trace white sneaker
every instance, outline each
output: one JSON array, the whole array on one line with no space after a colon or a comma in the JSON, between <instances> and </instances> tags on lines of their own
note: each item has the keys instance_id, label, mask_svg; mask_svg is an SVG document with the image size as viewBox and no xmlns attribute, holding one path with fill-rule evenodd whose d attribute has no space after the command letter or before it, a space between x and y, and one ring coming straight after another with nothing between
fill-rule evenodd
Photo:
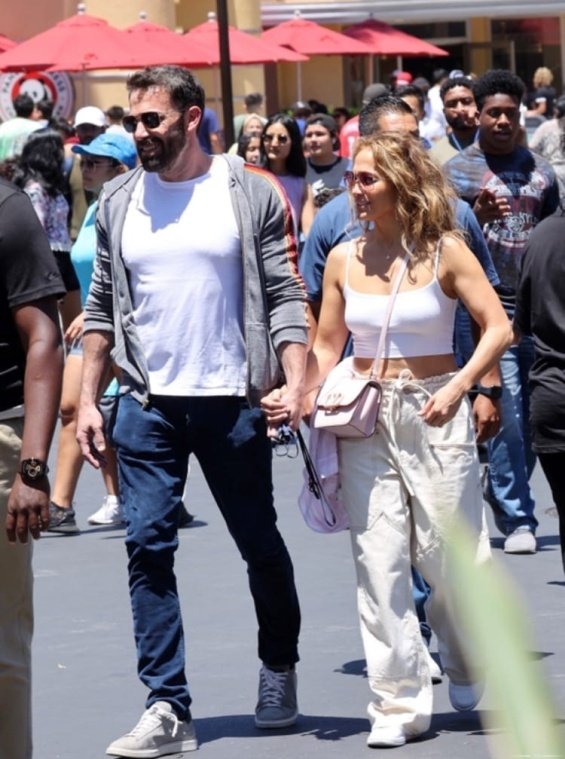
<instances>
[{"instance_id":1,"label":"white sneaker","mask_svg":"<svg viewBox=\"0 0 565 759\"><path fill-rule=\"evenodd\" d=\"M122 507L117 496L107 495L104 499L101 507L87 519L88 523L94 525L115 526L119 526L125 523L125 519Z\"/></svg>"},{"instance_id":2,"label":"white sneaker","mask_svg":"<svg viewBox=\"0 0 565 759\"><path fill-rule=\"evenodd\" d=\"M520 526L506 537L504 545L504 552L510 554L535 554L537 549L536 539L534 534L528 526Z\"/></svg>"},{"instance_id":3,"label":"white sneaker","mask_svg":"<svg viewBox=\"0 0 565 759\"><path fill-rule=\"evenodd\" d=\"M192 719L183 722L178 719L169 702L158 701L145 711L138 723L131 732L114 741L106 750L107 755L137 759L149 759L175 753L193 751L197 749L198 745Z\"/></svg>"},{"instance_id":4,"label":"white sneaker","mask_svg":"<svg viewBox=\"0 0 565 759\"><path fill-rule=\"evenodd\" d=\"M372 748L381 747L396 747L404 745L407 741L407 737L401 726L380 726L374 725L367 740L367 745Z\"/></svg>"}]
</instances>

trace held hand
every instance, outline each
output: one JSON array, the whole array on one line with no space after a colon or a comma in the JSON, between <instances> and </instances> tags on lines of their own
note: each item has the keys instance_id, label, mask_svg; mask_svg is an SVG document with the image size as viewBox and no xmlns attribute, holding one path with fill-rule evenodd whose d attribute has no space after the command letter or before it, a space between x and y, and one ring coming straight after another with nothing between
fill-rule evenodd
<instances>
[{"instance_id":1,"label":"held hand","mask_svg":"<svg viewBox=\"0 0 565 759\"><path fill-rule=\"evenodd\" d=\"M303 389L297 389L293 391L287 389L283 396L283 402L285 403L287 410L287 422L292 429L296 431L299 428L302 416L303 399Z\"/></svg>"},{"instance_id":2,"label":"held hand","mask_svg":"<svg viewBox=\"0 0 565 759\"><path fill-rule=\"evenodd\" d=\"M455 415L458 409L462 399L461 392L448 383L437 392L429 398L420 411L419 414L425 422L431 426L440 427L450 421Z\"/></svg>"},{"instance_id":3,"label":"held hand","mask_svg":"<svg viewBox=\"0 0 565 759\"><path fill-rule=\"evenodd\" d=\"M473 404L473 414L477 443L482 443L493 437L498 433L500 426L500 402L492 399L480 394L478 394Z\"/></svg>"},{"instance_id":4,"label":"held hand","mask_svg":"<svg viewBox=\"0 0 565 759\"><path fill-rule=\"evenodd\" d=\"M84 312L81 312L71 323L68 327L64 334L64 340L67 345L71 345L82 337L84 324Z\"/></svg>"},{"instance_id":5,"label":"held hand","mask_svg":"<svg viewBox=\"0 0 565 759\"><path fill-rule=\"evenodd\" d=\"M274 389L267 395L262 398L260 404L267 423L267 433L269 437L276 437L278 427L288 421L288 411L282 399L284 387Z\"/></svg>"},{"instance_id":6,"label":"held hand","mask_svg":"<svg viewBox=\"0 0 565 759\"><path fill-rule=\"evenodd\" d=\"M96 469L106 465L106 460L105 456L106 444L103 428L103 419L98 409L93 405L80 407L77 422L77 441L81 449L82 454L87 461Z\"/></svg>"},{"instance_id":7,"label":"held hand","mask_svg":"<svg viewBox=\"0 0 565 759\"><path fill-rule=\"evenodd\" d=\"M268 430L268 435L272 437L276 436L278 428L283 424L287 424L294 430L298 429L301 420L302 404L302 391L296 390L295 391L289 390L287 386L274 389L266 396L261 399L261 406L267 422Z\"/></svg>"},{"instance_id":8,"label":"held hand","mask_svg":"<svg viewBox=\"0 0 565 759\"><path fill-rule=\"evenodd\" d=\"M473 210L481 226L501 219L510 214L511 210L510 204L506 198L497 196L490 190L482 187L473 206Z\"/></svg>"},{"instance_id":9,"label":"held hand","mask_svg":"<svg viewBox=\"0 0 565 759\"><path fill-rule=\"evenodd\" d=\"M50 489L48 479L44 478L42 482L29 486L17 475L10 493L7 506L7 513L5 527L8 541L12 543L18 542L27 543L29 534L35 539L39 539L41 530L47 528L49 524L49 507Z\"/></svg>"}]
</instances>

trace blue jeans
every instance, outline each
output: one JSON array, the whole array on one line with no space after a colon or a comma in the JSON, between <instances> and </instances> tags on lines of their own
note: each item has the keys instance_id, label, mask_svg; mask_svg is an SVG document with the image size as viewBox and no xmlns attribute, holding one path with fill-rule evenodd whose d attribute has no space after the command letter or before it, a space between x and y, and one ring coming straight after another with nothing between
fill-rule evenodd
<instances>
[{"instance_id":1,"label":"blue jeans","mask_svg":"<svg viewBox=\"0 0 565 759\"><path fill-rule=\"evenodd\" d=\"M431 591L430 587L420 573L412 566L411 570L412 574L412 592L417 616L419 622L420 632L428 648L431 640L432 630L427 620L425 606Z\"/></svg>"},{"instance_id":2,"label":"blue jeans","mask_svg":"<svg viewBox=\"0 0 565 759\"><path fill-rule=\"evenodd\" d=\"M536 457L532 450L529 416L529 401L528 374L534 359L534 348L532 338L524 336L518 346L514 346L505 352L500 362L503 390L501 402L501 427L499 433L488 442L489 464L487 486L485 495L493 510L496 525L501 532L507 535L520 526L526 526L534 532L539 524L534 515L535 504L530 491L529 481L535 465Z\"/></svg>"},{"instance_id":3,"label":"blue jeans","mask_svg":"<svg viewBox=\"0 0 565 759\"><path fill-rule=\"evenodd\" d=\"M298 659L297 644L300 625L300 613L291 560L277 527L272 488L271 451L261 410L250 408L244 399L229 397L152 397L146 409L130 395L120 398L113 438L117 451L121 492L127 520L126 546L129 559L129 582L140 679L150 690L146 707L161 699L170 702L181 720L186 717L191 701L184 670L185 660L184 637L175 575L173 569L175 552L178 546L177 517L187 473L189 454L194 453L231 534L247 566L250 587L258 620L258 651L260 659L268 665L293 665Z\"/></svg>"}]
</instances>

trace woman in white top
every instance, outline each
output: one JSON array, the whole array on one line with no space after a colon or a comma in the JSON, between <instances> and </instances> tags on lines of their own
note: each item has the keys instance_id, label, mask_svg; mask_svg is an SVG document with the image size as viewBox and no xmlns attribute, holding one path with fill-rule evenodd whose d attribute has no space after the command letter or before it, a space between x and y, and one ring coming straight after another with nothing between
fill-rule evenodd
<instances>
[{"instance_id":1,"label":"woman in white top","mask_svg":"<svg viewBox=\"0 0 565 759\"><path fill-rule=\"evenodd\" d=\"M463 516L475 543L477 561L490 557L479 479L479 466L467 393L510 344L511 326L481 268L455 229L450 192L442 175L414 136L383 133L374 139L360 138L355 150L353 170L345 176L356 214L366 230L361 237L332 249L327 260L319 325L307 369L306 388L316 388L339 361L349 331L353 336L354 354L344 370L367 376L372 365L392 283L409 250L409 265L395 300L380 368L383 396L376 433L369 438L337 439L342 498L347 510L357 578L359 615L372 699L367 710L372 724L368 746L398 746L429 730L432 709L432 684L411 592L411 563L418 569L433 589L426 609L437 637L442 664L450 680L449 693L454 708L472 710L480 697L480 670L469 668L462 656L460 634L465 627L458 617L449 585L446 548L452 526ZM482 330L482 338L468 364L458 372L452 352L453 321L457 297L462 300ZM267 421L274 426L284 421L286 411L275 395L266 406ZM305 397L311 407L314 392Z\"/></svg>"}]
</instances>

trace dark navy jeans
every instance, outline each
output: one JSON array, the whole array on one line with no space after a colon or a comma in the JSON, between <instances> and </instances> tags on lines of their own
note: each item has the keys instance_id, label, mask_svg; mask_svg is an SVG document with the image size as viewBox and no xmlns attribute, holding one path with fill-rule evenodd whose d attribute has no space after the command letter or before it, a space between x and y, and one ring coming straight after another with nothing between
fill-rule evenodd
<instances>
[{"instance_id":1,"label":"dark navy jeans","mask_svg":"<svg viewBox=\"0 0 565 759\"><path fill-rule=\"evenodd\" d=\"M185 675L185 655L182 623L174 570L174 554L178 546L177 517L187 473L189 454L194 453L231 534L247 566L250 587L258 620L258 652L260 660L272 666L293 665L298 659L297 645L300 623L300 614L291 560L277 527L272 490L271 448L261 410L250 408L244 399L228 397L153 397L145 408L130 395L120 398L113 435L118 457L121 495L127 519L126 547L129 559L129 582L140 680L150 689L147 707L159 700L169 701L181 719L186 716L191 701Z\"/></svg>"}]
</instances>

